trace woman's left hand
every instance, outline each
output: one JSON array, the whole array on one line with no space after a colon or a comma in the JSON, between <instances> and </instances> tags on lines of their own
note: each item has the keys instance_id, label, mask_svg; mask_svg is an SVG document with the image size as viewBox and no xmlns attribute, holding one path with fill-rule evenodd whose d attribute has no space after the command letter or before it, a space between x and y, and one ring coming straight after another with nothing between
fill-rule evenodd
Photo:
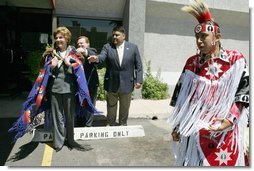
<instances>
[{"instance_id":1,"label":"woman's left hand","mask_svg":"<svg viewBox=\"0 0 254 171\"><path fill-rule=\"evenodd\" d=\"M70 56L66 56L64 59L64 63L68 66L70 66L71 65L70 60Z\"/></svg>"},{"instance_id":2,"label":"woman's left hand","mask_svg":"<svg viewBox=\"0 0 254 171\"><path fill-rule=\"evenodd\" d=\"M210 122L213 124L210 124L209 129L212 131L219 132L217 131L222 131L232 126L233 125L228 119L222 118L215 118Z\"/></svg>"}]
</instances>

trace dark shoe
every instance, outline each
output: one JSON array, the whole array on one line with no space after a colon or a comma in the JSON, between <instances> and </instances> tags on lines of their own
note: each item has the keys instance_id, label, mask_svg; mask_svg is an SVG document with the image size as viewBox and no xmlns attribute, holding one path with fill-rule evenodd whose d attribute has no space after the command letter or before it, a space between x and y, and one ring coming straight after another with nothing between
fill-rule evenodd
<instances>
[{"instance_id":1,"label":"dark shoe","mask_svg":"<svg viewBox=\"0 0 254 171\"><path fill-rule=\"evenodd\" d=\"M67 147L70 151L74 148L72 147L68 144L66 144Z\"/></svg>"},{"instance_id":2,"label":"dark shoe","mask_svg":"<svg viewBox=\"0 0 254 171\"><path fill-rule=\"evenodd\" d=\"M61 147L55 148L56 153L57 152L61 151L61 150L63 146Z\"/></svg>"},{"instance_id":3,"label":"dark shoe","mask_svg":"<svg viewBox=\"0 0 254 171\"><path fill-rule=\"evenodd\" d=\"M87 149L83 146L75 142L71 143L70 143L68 148L71 149L69 148L74 149L75 149L79 151L88 151L92 149L90 148L91 149L87 148Z\"/></svg>"},{"instance_id":4,"label":"dark shoe","mask_svg":"<svg viewBox=\"0 0 254 171\"><path fill-rule=\"evenodd\" d=\"M73 148L79 151L88 151L86 148L80 145L81 146L77 146Z\"/></svg>"},{"instance_id":5,"label":"dark shoe","mask_svg":"<svg viewBox=\"0 0 254 171\"><path fill-rule=\"evenodd\" d=\"M107 126L119 126L120 124L116 122L112 123L107 123L106 127Z\"/></svg>"}]
</instances>

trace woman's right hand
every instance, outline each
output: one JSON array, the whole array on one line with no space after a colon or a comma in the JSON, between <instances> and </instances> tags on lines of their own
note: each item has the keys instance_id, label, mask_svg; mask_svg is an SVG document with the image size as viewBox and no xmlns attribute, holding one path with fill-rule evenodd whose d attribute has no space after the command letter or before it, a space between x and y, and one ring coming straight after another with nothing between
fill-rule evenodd
<instances>
[{"instance_id":1,"label":"woman's right hand","mask_svg":"<svg viewBox=\"0 0 254 171\"><path fill-rule=\"evenodd\" d=\"M51 61L51 67L52 69L56 67L58 64L58 59L55 57L53 57Z\"/></svg>"}]
</instances>

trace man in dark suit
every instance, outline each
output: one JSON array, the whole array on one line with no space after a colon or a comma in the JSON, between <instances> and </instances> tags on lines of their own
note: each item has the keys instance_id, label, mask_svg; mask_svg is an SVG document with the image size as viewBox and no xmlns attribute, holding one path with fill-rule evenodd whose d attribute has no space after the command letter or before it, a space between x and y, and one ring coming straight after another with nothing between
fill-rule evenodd
<instances>
[{"instance_id":1,"label":"man in dark suit","mask_svg":"<svg viewBox=\"0 0 254 171\"><path fill-rule=\"evenodd\" d=\"M97 51L95 48L90 48L90 42L87 36L80 36L78 39L77 43L78 47L77 50L79 57L84 64L83 64L89 91L91 100L92 101L94 106L95 106L97 97L97 92L99 84L99 79L97 69L97 67L95 63L90 63L87 59L88 56L92 55L96 55ZM88 112L85 118L78 118L76 122L76 126L84 126L91 127L93 122L93 117L94 119L93 113L89 112ZM84 123L85 121L85 125Z\"/></svg>"},{"instance_id":2,"label":"man in dark suit","mask_svg":"<svg viewBox=\"0 0 254 171\"><path fill-rule=\"evenodd\" d=\"M119 124L126 126L129 113L129 109L131 100L131 96L134 88L140 89L143 82L143 70L142 63L138 48L135 44L125 41L125 30L122 26L118 26L113 28L112 35L112 43L105 44L101 52L98 56L93 55L88 57L89 62L95 62L99 63L104 62L106 63L106 71L104 79L104 88L107 92L107 119L108 125L112 126L117 125L116 121L117 107L117 103L119 99Z\"/></svg>"}]
</instances>

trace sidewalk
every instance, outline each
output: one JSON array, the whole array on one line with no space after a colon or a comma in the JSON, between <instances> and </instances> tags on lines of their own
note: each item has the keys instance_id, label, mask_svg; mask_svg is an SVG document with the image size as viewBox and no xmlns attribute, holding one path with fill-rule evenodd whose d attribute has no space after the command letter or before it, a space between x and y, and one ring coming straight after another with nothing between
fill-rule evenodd
<instances>
[{"instance_id":1,"label":"sidewalk","mask_svg":"<svg viewBox=\"0 0 254 171\"><path fill-rule=\"evenodd\" d=\"M14 99L4 96L0 97L0 111L1 131L3 132L0 137L1 140L0 147L1 158L0 163L7 166L35 166L37 167L42 165L42 161L45 160L49 161L51 166L65 166L72 167L83 166L88 167L97 166L163 166L165 167L172 166L174 161L174 156L169 144L169 133L171 130L171 126L166 121L170 113L169 99L161 100L154 100L136 99L131 101L129 116L128 122L129 126L136 126L141 125L145 132L145 137L127 138L109 139L93 141L91 140L80 142L92 147L93 149L84 153L76 150L71 151L66 147L58 154L54 153L51 148L42 143L31 142L31 135L27 134L19 140L15 144L11 143L13 140L13 134L8 133L8 130L16 120L20 113L22 105L28 95L23 94ZM97 101L96 106L98 110L103 112L103 115L98 117L94 120L94 127L109 128L105 127L107 123L106 118L106 101ZM120 136L126 135L124 131L120 131ZM151 119L157 116L157 120ZM74 158L71 156L77 156Z\"/></svg>"},{"instance_id":2,"label":"sidewalk","mask_svg":"<svg viewBox=\"0 0 254 171\"><path fill-rule=\"evenodd\" d=\"M145 118L150 119L155 116L159 119L166 118L168 117L172 109L172 108L169 104L171 99L157 100L139 99L135 99L131 101L131 102L129 114L129 118ZM1 97L0 100L0 118L13 118L18 117L22 108L22 104L25 100L27 96L26 94L23 94L18 97L14 99L12 99L9 97ZM106 106L107 105L106 101L97 101L96 104L96 108L100 111L102 111L105 116L107 115L107 111Z\"/></svg>"},{"instance_id":3,"label":"sidewalk","mask_svg":"<svg viewBox=\"0 0 254 171\"><path fill-rule=\"evenodd\" d=\"M158 100L137 99L135 99L131 101L131 102L129 114L129 118L149 118L149 119L155 116L159 119L168 117L173 107L169 106L170 99ZM98 110L103 112L103 115L107 115L106 104L107 106L106 101L97 101L96 103L96 107Z\"/></svg>"}]
</instances>

